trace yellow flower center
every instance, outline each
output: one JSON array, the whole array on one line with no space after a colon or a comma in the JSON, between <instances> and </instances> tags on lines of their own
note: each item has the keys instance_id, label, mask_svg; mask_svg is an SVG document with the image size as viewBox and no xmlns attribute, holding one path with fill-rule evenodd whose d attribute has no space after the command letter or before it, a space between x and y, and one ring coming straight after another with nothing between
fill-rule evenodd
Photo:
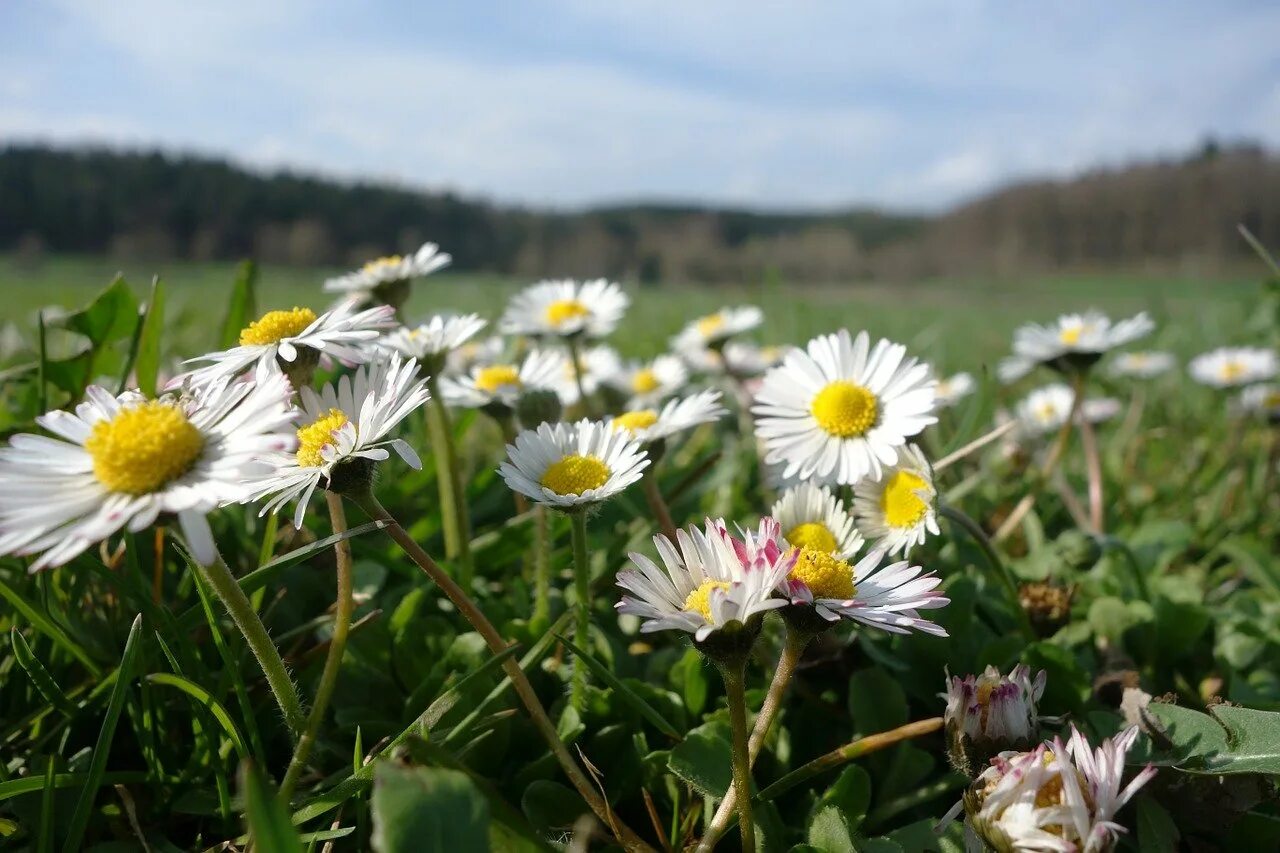
<instances>
[{"instance_id":1,"label":"yellow flower center","mask_svg":"<svg viewBox=\"0 0 1280 853\"><path fill-rule=\"evenodd\" d=\"M654 425L658 419L657 413L650 409L629 411L619 415L612 420L612 426L625 429L633 433L637 433Z\"/></svg>"},{"instance_id":2,"label":"yellow flower center","mask_svg":"<svg viewBox=\"0 0 1280 853\"><path fill-rule=\"evenodd\" d=\"M590 455L569 455L557 461L548 467L541 479L541 485L558 495L580 495L590 490L599 488L605 484L611 475L609 467L597 457Z\"/></svg>"},{"instance_id":3,"label":"yellow flower center","mask_svg":"<svg viewBox=\"0 0 1280 853\"><path fill-rule=\"evenodd\" d=\"M276 343L285 338L295 336L303 331L317 319L317 315L308 308L295 307L291 310L277 310L268 312L240 332L239 341L241 345L267 345Z\"/></svg>"},{"instance_id":4,"label":"yellow flower center","mask_svg":"<svg viewBox=\"0 0 1280 853\"><path fill-rule=\"evenodd\" d=\"M391 255L381 257L367 262L363 267L363 271L367 273L373 272L381 268L399 265L403 260L402 255Z\"/></svg>"},{"instance_id":5,"label":"yellow flower center","mask_svg":"<svg viewBox=\"0 0 1280 853\"><path fill-rule=\"evenodd\" d=\"M474 382L477 388L489 393L493 393L508 385L518 388L522 385L517 367L510 365L489 365L477 371Z\"/></svg>"},{"instance_id":6,"label":"yellow flower center","mask_svg":"<svg viewBox=\"0 0 1280 853\"><path fill-rule=\"evenodd\" d=\"M652 392L656 390L660 387L660 383L653 369L651 368L643 368L633 375L631 383L633 392L637 394L644 394Z\"/></svg>"},{"instance_id":7,"label":"yellow flower center","mask_svg":"<svg viewBox=\"0 0 1280 853\"><path fill-rule=\"evenodd\" d=\"M344 412L337 409L331 409L311 423L298 429L297 434L299 442L296 458L299 465L305 467L321 467L324 463L321 450L332 442L334 433L350 422Z\"/></svg>"},{"instance_id":8,"label":"yellow flower center","mask_svg":"<svg viewBox=\"0 0 1280 853\"><path fill-rule=\"evenodd\" d=\"M1058 413L1057 407L1051 403L1047 402L1042 404L1034 410L1035 417L1042 422L1048 423L1054 420Z\"/></svg>"},{"instance_id":9,"label":"yellow flower center","mask_svg":"<svg viewBox=\"0 0 1280 853\"><path fill-rule=\"evenodd\" d=\"M828 551L819 550L807 546L801 548L797 561L790 573L790 578L804 583L816 598L826 598L844 600L852 599L856 593L856 588L853 582L853 571L849 563L836 557Z\"/></svg>"},{"instance_id":10,"label":"yellow flower center","mask_svg":"<svg viewBox=\"0 0 1280 853\"><path fill-rule=\"evenodd\" d=\"M726 323L722 314L718 313L705 316L696 321L696 327L698 331L702 336L707 337L712 335L719 331Z\"/></svg>"},{"instance_id":11,"label":"yellow flower center","mask_svg":"<svg viewBox=\"0 0 1280 853\"><path fill-rule=\"evenodd\" d=\"M583 303L577 299L557 300L547 306L545 314L547 322L553 326L558 326L569 320L587 316L591 313L589 308Z\"/></svg>"},{"instance_id":12,"label":"yellow flower center","mask_svg":"<svg viewBox=\"0 0 1280 853\"><path fill-rule=\"evenodd\" d=\"M861 436L875 425L878 415L878 402L875 395L865 388L849 381L839 380L830 383L815 396L810 409L821 428L830 435L845 438Z\"/></svg>"},{"instance_id":13,"label":"yellow flower center","mask_svg":"<svg viewBox=\"0 0 1280 853\"><path fill-rule=\"evenodd\" d=\"M112 418L96 423L84 445L92 459L94 476L110 491L138 496L151 493L187 473L197 461L204 447L204 437L179 408L165 401L149 401L133 407L123 409Z\"/></svg>"},{"instance_id":14,"label":"yellow flower center","mask_svg":"<svg viewBox=\"0 0 1280 853\"><path fill-rule=\"evenodd\" d=\"M699 613L709 623L713 621L710 607L712 591L717 589L728 590L731 586L730 582L707 579L702 584L688 595L683 606L683 610Z\"/></svg>"},{"instance_id":15,"label":"yellow flower center","mask_svg":"<svg viewBox=\"0 0 1280 853\"><path fill-rule=\"evenodd\" d=\"M897 528L913 527L924 518L928 510L928 504L917 492L928 492L928 486L923 478L911 471L899 470L891 476L881 495L880 504L886 525Z\"/></svg>"},{"instance_id":16,"label":"yellow flower center","mask_svg":"<svg viewBox=\"0 0 1280 853\"><path fill-rule=\"evenodd\" d=\"M826 525L820 522L806 522L798 525L785 533L785 538L791 545L801 548L809 548L817 551L829 553L834 552L838 544L836 539Z\"/></svg>"},{"instance_id":17,"label":"yellow flower center","mask_svg":"<svg viewBox=\"0 0 1280 853\"><path fill-rule=\"evenodd\" d=\"M1073 326L1061 329L1059 336L1061 343L1070 346L1078 343L1084 331L1084 326Z\"/></svg>"},{"instance_id":18,"label":"yellow flower center","mask_svg":"<svg viewBox=\"0 0 1280 853\"><path fill-rule=\"evenodd\" d=\"M1226 361L1221 365L1219 373L1222 380L1226 382L1232 382L1237 380L1245 374L1245 366L1240 361Z\"/></svg>"}]
</instances>

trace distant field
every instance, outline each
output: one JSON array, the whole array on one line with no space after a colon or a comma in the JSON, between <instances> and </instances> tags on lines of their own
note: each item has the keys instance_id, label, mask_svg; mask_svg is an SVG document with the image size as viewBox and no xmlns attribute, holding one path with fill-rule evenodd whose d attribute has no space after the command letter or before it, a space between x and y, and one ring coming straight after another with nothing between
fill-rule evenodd
<instances>
[{"instance_id":1,"label":"distant field","mask_svg":"<svg viewBox=\"0 0 1280 853\"><path fill-rule=\"evenodd\" d=\"M858 283L795 287L779 284L732 287L675 286L633 287L634 303L613 342L629 354L650 354L689 319L725 304L750 301L764 308L768 319L760 339L765 342L801 341L813 334L842 326L865 328L935 354L944 369L975 368L975 358L989 364L1007 351L1011 329L1031 319L1046 319L1061 312L1095 307L1117 314L1145 309L1164 322L1156 339L1158 345L1189 354L1212 342L1237 340L1246 314L1246 299L1256 293L1257 280L1244 277L1205 280L1144 275L1093 274L996 281L959 279L901 283ZM140 296L154 274L162 275L171 288L169 317L190 335L190 354L210 347L225 306L235 265L231 263L120 264L106 258L68 257L49 259L35 267L22 267L10 257L0 256L1 316L25 329L32 327L36 309L44 305L80 306L121 270ZM474 311L495 320L508 296L524 282L485 275L443 274L417 285L407 311L409 318L440 310ZM320 308L330 300L319 285L332 270L267 266L259 272L259 310L301 304Z\"/></svg>"}]
</instances>

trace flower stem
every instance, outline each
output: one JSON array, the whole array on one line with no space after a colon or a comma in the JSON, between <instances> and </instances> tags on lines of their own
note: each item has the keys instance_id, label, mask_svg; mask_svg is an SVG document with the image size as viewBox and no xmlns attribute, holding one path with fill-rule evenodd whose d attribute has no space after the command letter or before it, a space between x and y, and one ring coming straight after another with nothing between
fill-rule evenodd
<instances>
[{"instance_id":1,"label":"flower stem","mask_svg":"<svg viewBox=\"0 0 1280 853\"><path fill-rule=\"evenodd\" d=\"M334 545L336 568L336 594L334 627L321 677L316 689L315 698L303 733L298 742L280 789L281 798L287 802L295 788L312 750L318 732L335 689L348 636L354 607L353 593L352 553L349 539L344 538ZM339 495L326 491L325 495L330 516L332 533L338 536L348 531L343 503Z\"/></svg>"},{"instance_id":2,"label":"flower stem","mask_svg":"<svg viewBox=\"0 0 1280 853\"><path fill-rule=\"evenodd\" d=\"M211 564L198 567L204 579L213 588L242 634L259 664L289 728L295 734L303 730L305 719L296 688L280 655L256 611L222 558L218 557Z\"/></svg>"},{"instance_id":3,"label":"flower stem","mask_svg":"<svg viewBox=\"0 0 1280 853\"><path fill-rule=\"evenodd\" d=\"M1081 417L1079 426L1081 437L1081 443L1085 458L1088 486L1089 508L1089 522L1093 532L1100 535L1105 533L1104 527L1103 498L1103 484L1100 453L1094 428L1087 418Z\"/></svg>"},{"instance_id":4,"label":"flower stem","mask_svg":"<svg viewBox=\"0 0 1280 853\"><path fill-rule=\"evenodd\" d=\"M565 774L590 808L613 832L627 851L652 851L652 847L641 839L615 815L576 763L561 740L518 662L508 657L502 666L540 735L544 738ZM461 587L440 568L435 562L397 522L371 493L350 497L359 506L373 519L385 522L387 532L392 538L433 582L437 584L463 616L482 637L493 653L497 654L507 650L507 643Z\"/></svg>"},{"instance_id":5,"label":"flower stem","mask_svg":"<svg viewBox=\"0 0 1280 853\"><path fill-rule=\"evenodd\" d=\"M1021 604L1017 583L1011 572L998 555L991 540L978 524L965 513L947 504L940 502L938 507L939 513L965 531L974 541L982 552L992 572L1005 591L1011 606L1018 619L1022 631L1029 641L1034 641L1036 636L1027 613Z\"/></svg>"},{"instance_id":6,"label":"flower stem","mask_svg":"<svg viewBox=\"0 0 1280 853\"><path fill-rule=\"evenodd\" d=\"M426 379L431 398L427 406L427 422L436 463L441 512L444 532L446 557L457 562L460 581L465 588L469 588L473 578L468 511L463 490L452 427L447 409L440 394L436 374Z\"/></svg>"},{"instance_id":7,"label":"flower stem","mask_svg":"<svg viewBox=\"0 0 1280 853\"><path fill-rule=\"evenodd\" d=\"M575 383L583 413L588 417L593 417L592 407L586 393L583 375L583 368L580 358L580 352L576 336L571 336L565 339L569 352Z\"/></svg>"},{"instance_id":8,"label":"flower stem","mask_svg":"<svg viewBox=\"0 0 1280 853\"><path fill-rule=\"evenodd\" d=\"M534 626L544 626L550 622L550 511L545 505L539 504L534 508L535 532L534 570L534 582L535 596L531 622Z\"/></svg>"},{"instance_id":9,"label":"flower stem","mask_svg":"<svg viewBox=\"0 0 1280 853\"><path fill-rule=\"evenodd\" d=\"M650 509L655 516L662 534L674 544L677 540L677 528L674 522L668 506L662 495L654 465L643 475L641 481L643 490Z\"/></svg>"},{"instance_id":10,"label":"flower stem","mask_svg":"<svg viewBox=\"0 0 1280 853\"><path fill-rule=\"evenodd\" d=\"M590 571L587 545L585 511L578 511L570 514L574 563L574 578L577 603L574 642L580 649L587 650L589 646L590 608L591 601L590 588ZM584 709L587 668L579 661L575 661L572 674L571 701L574 708L580 711Z\"/></svg>"},{"instance_id":11,"label":"flower stem","mask_svg":"<svg viewBox=\"0 0 1280 853\"><path fill-rule=\"evenodd\" d=\"M797 665L814 635L787 627L784 647L762 706L753 726L748 744L749 763L753 766L763 746L764 742L781 707ZM722 800L697 849L698 853L709 853L729 827L736 816L737 792L731 789Z\"/></svg>"},{"instance_id":12,"label":"flower stem","mask_svg":"<svg viewBox=\"0 0 1280 853\"><path fill-rule=\"evenodd\" d=\"M745 660L719 663L726 691L731 727L731 752L733 776L733 791L736 800L742 851L755 851L754 827L751 810L751 760L749 751L745 701Z\"/></svg>"}]
</instances>

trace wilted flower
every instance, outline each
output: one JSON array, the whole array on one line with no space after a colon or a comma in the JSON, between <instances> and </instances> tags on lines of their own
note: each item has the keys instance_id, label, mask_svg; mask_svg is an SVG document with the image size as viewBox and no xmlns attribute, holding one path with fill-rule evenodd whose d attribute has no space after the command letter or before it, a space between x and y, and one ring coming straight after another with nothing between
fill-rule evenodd
<instances>
[{"instance_id":1,"label":"wilted flower","mask_svg":"<svg viewBox=\"0 0 1280 853\"><path fill-rule=\"evenodd\" d=\"M1145 312L1115 323L1105 315L1094 310L1081 314L1062 315L1050 325L1028 324L1016 329L1013 345L1014 354L1001 362L997 373L1003 382L1012 382L1024 376L1038 365L1045 365L1061 372L1077 372L1088 368L1106 352L1149 334L1154 328L1154 323Z\"/></svg>"},{"instance_id":2,"label":"wilted flower","mask_svg":"<svg viewBox=\"0 0 1280 853\"><path fill-rule=\"evenodd\" d=\"M1040 738L1036 703L1044 693L1046 674L1043 670L1032 680L1028 666L1018 665L1005 677L993 666L988 666L981 675L948 678L944 718L950 758L957 770L971 776L986 766L990 759L1004 751L1029 749Z\"/></svg>"}]
</instances>

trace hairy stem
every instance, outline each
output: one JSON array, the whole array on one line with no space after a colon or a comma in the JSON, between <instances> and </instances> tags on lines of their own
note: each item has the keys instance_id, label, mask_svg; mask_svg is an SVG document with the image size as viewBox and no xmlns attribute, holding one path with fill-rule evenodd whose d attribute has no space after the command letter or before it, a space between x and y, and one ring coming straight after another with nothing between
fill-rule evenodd
<instances>
[{"instance_id":1,"label":"hairy stem","mask_svg":"<svg viewBox=\"0 0 1280 853\"><path fill-rule=\"evenodd\" d=\"M431 397L427 407L427 422L436 463L441 512L444 532L446 556L458 562L460 583L466 588L470 587L473 575L473 568L470 547L469 517L449 414L439 390L437 377L433 374L427 381Z\"/></svg>"},{"instance_id":2,"label":"hairy stem","mask_svg":"<svg viewBox=\"0 0 1280 853\"><path fill-rule=\"evenodd\" d=\"M531 621L534 625L541 626L549 622L550 618L550 511L545 505L539 504L534 509L535 530L534 571L534 587L535 595Z\"/></svg>"},{"instance_id":3,"label":"hairy stem","mask_svg":"<svg viewBox=\"0 0 1280 853\"><path fill-rule=\"evenodd\" d=\"M588 651L589 645L590 611L591 596L590 591L590 570L587 546L585 512L577 511L570 515L573 547L575 592L577 600L574 641L578 648ZM584 709L587 668L579 659L573 665L571 692L571 701L574 708L580 711Z\"/></svg>"},{"instance_id":4,"label":"hairy stem","mask_svg":"<svg viewBox=\"0 0 1280 853\"><path fill-rule=\"evenodd\" d=\"M328 706L335 690L349 632L354 605L353 592L352 552L349 539L344 538L334 545L336 564L336 595L334 628L324 666L304 732L300 738L280 789L283 800L287 802L305 768ZM339 495L326 491L325 495L333 534L339 535L348 531L343 503Z\"/></svg>"},{"instance_id":5,"label":"hairy stem","mask_svg":"<svg viewBox=\"0 0 1280 853\"><path fill-rule=\"evenodd\" d=\"M1103 483L1100 453L1094 428L1087 418L1081 416L1079 425L1082 447L1085 458L1088 487L1089 509L1089 524L1095 534L1104 534L1103 491Z\"/></svg>"},{"instance_id":6,"label":"hairy stem","mask_svg":"<svg viewBox=\"0 0 1280 853\"><path fill-rule=\"evenodd\" d=\"M756 849L751 808L751 759L749 751L745 701L745 660L719 664L725 686L732 733L731 751L733 778L733 791L735 795L742 851L752 851Z\"/></svg>"}]
</instances>

